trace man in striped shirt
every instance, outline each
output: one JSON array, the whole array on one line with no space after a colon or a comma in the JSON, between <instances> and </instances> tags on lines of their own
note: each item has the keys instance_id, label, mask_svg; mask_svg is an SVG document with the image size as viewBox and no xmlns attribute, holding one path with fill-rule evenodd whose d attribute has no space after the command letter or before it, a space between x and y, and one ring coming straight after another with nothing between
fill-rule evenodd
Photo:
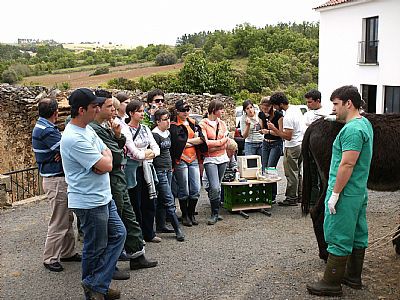
<instances>
[{"instance_id":1,"label":"man in striped shirt","mask_svg":"<svg viewBox=\"0 0 400 300\"><path fill-rule=\"evenodd\" d=\"M33 130L32 137L32 145L39 171L43 179L43 189L46 194L51 206L51 216L49 222L47 235L43 257L44 266L51 271L58 272L63 271L63 267L59 261L81 261L81 256L75 251L75 240L74 231L72 225L74 218L71 210L68 209L67 190L60 154L60 146L61 134L55 123L58 116L58 104L56 100L46 98L40 100L38 106L39 118Z\"/></svg>"}]
</instances>

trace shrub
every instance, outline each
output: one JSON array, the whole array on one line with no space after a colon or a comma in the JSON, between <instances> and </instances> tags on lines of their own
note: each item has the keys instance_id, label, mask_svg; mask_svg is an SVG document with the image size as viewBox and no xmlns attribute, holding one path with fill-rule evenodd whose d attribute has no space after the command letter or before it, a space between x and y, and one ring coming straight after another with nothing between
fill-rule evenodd
<instances>
[{"instance_id":1,"label":"shrub","mask_svg":"<svg viewBox=\"0 0 400 300\"><path fill-rule=\"evenodd\" d=\"M16 73L13 69L9 69L4 71L3 70L2 77L2 81L6 83L13 84L14 84L18 81L18 77Z\"/></svg>"},{"instance_id":2,"label":"shrub","mask_svg":"<svg viewBox=\"0 0 400 300\"><path fill-rule=\"evenodd\" d=\"M64 82L60 83L56 83L53 87L54 88L66 91L67 89L68 91L71 87L70 83L68 82Z\"/></svg>"},{"instance_id":3,"label":"shrub","mask_svg":"<svg viewBox=\"0 0 400 300\"><path fill-rule=\"evenodd\" d=\"M156 56L155 61L156 65L160 66L169 65L175 64L177 62L177 58L175 54L174 53L170 53L164 52L165 53L161 53Z\"/></svg>"},{"instance_id":4,"label":"shrub","mask_svg":"<svg viewBox=\"0 0 400 300\"><path fill-rule=\"evenodd\" d=\"M121 90L135 90L137 87L137 83L136 85L135 81L131 80L121 77L117 78L115 78L108 81L107 83L107 87Z\"/></svg>"},{"instance_id":5,"label":"shrub","mask_svg":"<svg viewBox=\"0 0 400 300\"><path fill-rule=\"evenodd\" d=\"M108 74L109 72L109 68L105 67L100 67L102 68L98 68L91 74L88 76L94 76L104 74Z\"/></svg>"}]
</instances>

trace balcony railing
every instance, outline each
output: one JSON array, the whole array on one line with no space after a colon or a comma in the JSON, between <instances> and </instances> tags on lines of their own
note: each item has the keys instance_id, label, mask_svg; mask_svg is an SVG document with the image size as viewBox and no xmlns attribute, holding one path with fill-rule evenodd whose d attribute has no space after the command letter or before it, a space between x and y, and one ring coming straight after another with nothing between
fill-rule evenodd
<instances>
[{"instance_id":1,"label":"balcony railing","mask_svg":"<svg viewBox=\"0 0 400 300\"><path fill-rule=\"evenodd\" d=\"M41 183L41 179L37 167L32 167L26 169L8 172L3 174L10 176L11 182L11 189L9 192L9 196L13 202L14 202L29 198L43 194Z\"/></svg>"},{"instance_id":2,"label":"balcony railing","mask_svg":"<svg viewBox=\"0 0 400 300\"><path fill-rule=\"evenodd\" d=\"M359 42L358 53L358 63L361 64L373 64L378 65L378 59L377 61L378 55L378 45L379 41L377 40L375 41L361 41Z\"/></svg>"}]
</instances>

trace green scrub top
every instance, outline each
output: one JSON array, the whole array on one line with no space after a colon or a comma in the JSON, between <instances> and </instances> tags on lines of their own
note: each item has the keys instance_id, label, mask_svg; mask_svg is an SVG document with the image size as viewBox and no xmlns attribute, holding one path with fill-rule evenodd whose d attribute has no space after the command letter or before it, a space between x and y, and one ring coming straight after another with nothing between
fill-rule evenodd
<instances>
[{"instance_id":1,"label":"green scrub top","mask_svg":"<svg viewBox=\"0 0 400 300\"><path fill-rule=\"evenodd\" d=\"M341 130L334 141L332 151L332 156L329 175L328 188L329 191L333 191L339 166L342 159L342 153L346 151L358 151L360 154L351 176L348 182L344 188L341 194L351 196L358 195L362 195L366 192L370 166L373 150L373 129L371 123L364 117L351 119Z\"/></svg>"}]
</instances>

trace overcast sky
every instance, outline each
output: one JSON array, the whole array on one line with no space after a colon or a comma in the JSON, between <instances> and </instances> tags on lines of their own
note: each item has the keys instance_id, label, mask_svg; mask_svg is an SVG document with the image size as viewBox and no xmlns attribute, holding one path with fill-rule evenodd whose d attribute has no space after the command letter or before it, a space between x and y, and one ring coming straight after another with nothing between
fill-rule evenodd
<instances>
[{"instance_id":1,"label":"overcast sky","mask_svg":"<svg viewBox=\"0 0 400 300\"><path fill-rule=\"evenodd\" d=\"M238 24L247 23L259 27L280 22L286 22L319 21L319 13L311 9L326 1L322 0L249 0L244 1L230 0L202 0L198 1L184 0L116 0L112 1L92 0L70 0L66 1L32 0L7 0L1 2L0 33L0 42L16 43L18 38L53 39L61 43L88 41L105 43L112 42L136 46L141 45L145 46L150 43L175 45L176 39L184 34L194 33L202 31L231 30Z\"/></svg>"}]
</instances>

